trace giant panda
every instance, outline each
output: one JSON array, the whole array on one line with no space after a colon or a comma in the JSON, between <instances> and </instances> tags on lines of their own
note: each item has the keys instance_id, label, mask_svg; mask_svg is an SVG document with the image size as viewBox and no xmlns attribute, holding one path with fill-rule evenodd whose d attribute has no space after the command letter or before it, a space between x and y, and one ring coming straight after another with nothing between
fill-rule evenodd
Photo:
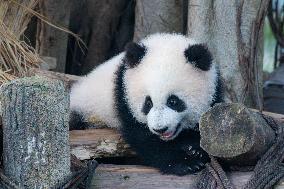
<instances>
[{"instance_id":1,"label":"giant panda","mask_svg":"<svg viewBox=\"0 0 284 189\"><path fill-rule=\"evenodd\" d=\"M200 147L200 135L198 131L198 122L202 114L214 104L222 101L222 89L217 67L210 52L205 44L201 44L190 38L179 34L158 33L149 36L137 43L132 42L127 45L124 52L107 61L99 66L72 87L70 97L72 113L80 116L86 121L90 116L94 116L104 122L111 127L118 127L124 139L143 160L149 165L158 168L162 173L169 174L182 175L195 173L201 170L209 160L208 154Z\"/></svg>"}]
</instances>

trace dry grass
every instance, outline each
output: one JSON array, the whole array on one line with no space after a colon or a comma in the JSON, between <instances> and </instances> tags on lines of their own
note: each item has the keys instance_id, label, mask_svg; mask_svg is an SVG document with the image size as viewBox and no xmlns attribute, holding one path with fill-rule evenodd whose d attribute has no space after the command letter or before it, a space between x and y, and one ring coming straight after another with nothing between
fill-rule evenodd
<instances>
[{"instance_id":1,"label":"dry grass","mask_svg":"<svg viewBox=\"0 0 284 189\"><path fill-rule=\"evenodd\" d=\"M40 0L0 0L0 86L5 82L13 79L18 77L22 77L26 75L30 68L37 67L42 61L36 51L22 40L21 40L24 32L27 26L30 21L32 16L35 16L42 21L47 24L57 29L67 33L72 36L76 39L83 53L87 48L81 38L77 35L65 28L53 23L44 16L33 10L38 5Z\"/></svg>"},{"instance_id":2,"label":"dry grass","mask_svg":"<svg viewBox=\"0 0 284 189\"><path fill-rule=\"evenodd\" d=\"M31 12L28 9L32 10L38 4L38 0L19 0L15 1L11 0L0 0L0 85L9 80L13 79L17 77L23 77L27 72L30 68L35 67L41 62L39 55L35 51L35 50L28 45L20 38L23 34L32 16ZM20 2L21 6L18 4Z\"/></svg>"}]
</instances>

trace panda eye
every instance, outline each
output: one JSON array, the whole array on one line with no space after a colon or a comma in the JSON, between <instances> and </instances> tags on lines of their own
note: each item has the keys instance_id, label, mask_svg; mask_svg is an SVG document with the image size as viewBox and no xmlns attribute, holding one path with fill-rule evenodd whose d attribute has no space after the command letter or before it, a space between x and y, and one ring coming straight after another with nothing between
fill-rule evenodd
<instances>
[{"instance_id":1,"label":"panda eye","mask_svg":"<svg viewBox=\"0 0 284 189\"><path fill-rule=\"evenodd\" d=\"M167 100L167 106L172 109L178 112L181 112L185 110L186 108L186 106L184 102L175 95L170 95Z\"/></svg>"},{"instance_id":2,"label":"panda eye","mask_svg":"<svg viewBox=\"0 0 284 189\"><path fill-rule=\"evenodd\" d=\"M153 106L152 100L151 100L150 96L147 96L145 99L144 105L142 109L142 112L146 115L147 115Z\"/></svg>"},{"instance_id":3,"label":"panda eye","mask_svg":"<svg viewBox=\"0 0 284 189\"><path fill-rule=\"evenodd\" d=\"M177 99L173 98L171 98L170 100L169 98L168 104L172 107L176 106L177 102Z\"/></svg>"}]
</instances>

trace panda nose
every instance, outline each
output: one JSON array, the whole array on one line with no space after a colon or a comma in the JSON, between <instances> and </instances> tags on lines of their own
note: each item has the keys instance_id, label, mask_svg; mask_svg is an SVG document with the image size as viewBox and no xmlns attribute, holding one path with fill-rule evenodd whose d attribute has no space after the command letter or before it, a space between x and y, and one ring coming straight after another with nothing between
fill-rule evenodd
<instances>
[{"instance_id":1,"label":"panda nose","mask_svg":"<svg viewBox=\"0 0 284 189\"><path fill-rule=\"evenodd\" d=\"M161 134L168 130L168 127L163 127L165 128L157 129L153 129L154 131Z\"/></svg>"}]
</instances>

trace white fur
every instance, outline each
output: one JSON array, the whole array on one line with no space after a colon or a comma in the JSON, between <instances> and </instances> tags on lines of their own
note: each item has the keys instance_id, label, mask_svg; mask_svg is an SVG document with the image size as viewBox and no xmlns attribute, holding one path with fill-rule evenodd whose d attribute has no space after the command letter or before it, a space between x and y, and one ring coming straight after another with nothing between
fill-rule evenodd
<instances>
[{"instance_id":1,"label":"white fur","mask_svg":"<svg viewBox=\"0 0 284 189\"><path fill-rule=\"evenodd\" d=\"M70 104L71 110L75 110L85 116L86 121L91 115L102 121L111 127L118 127L120 123L115 113L114 104L114 83L115 73L125 53L122 53L109 60L99 66L86 76L81 78L81 80L73 86L70 95Z\"/></svg>"},{"instance_id":2,"label":"white fur","mask_svg":"<svg viewBox=\"0 0 284 189\"><path fill-rule=\"evenodd\" d=\"M147 123L150 130L154 133L153 129L158 129L165 126L169 127L169 131L174 131L179 122L182 126L177 135L183 127L189 127L198 122L201 115L204 112L210 107L215 90L217 75L214 62L212 68L208 71L203 71L196 68L191 64L187 62L184 53L190 44L196 44L195 41L178 34L155 34L141 41L147 50L146 54L138 66L127 70L125 74L125 82L126 98L130 106L131 111L136 119L140 122ZM116 116L114 105L114 74L122 60L124 53L122 53L98 67L72 88L71 97L71 109L76 110L82 113L87 117L92 115L100 119L106 123L111 127L115 127L119 125L119 121ZM170 94L174 94L185 102L187 109L183 112L179 113L166 106L166 101ZM147 94L151 97L153 103L153 107L147 116L141 112Z\"/></svg>"}]
</instances>

